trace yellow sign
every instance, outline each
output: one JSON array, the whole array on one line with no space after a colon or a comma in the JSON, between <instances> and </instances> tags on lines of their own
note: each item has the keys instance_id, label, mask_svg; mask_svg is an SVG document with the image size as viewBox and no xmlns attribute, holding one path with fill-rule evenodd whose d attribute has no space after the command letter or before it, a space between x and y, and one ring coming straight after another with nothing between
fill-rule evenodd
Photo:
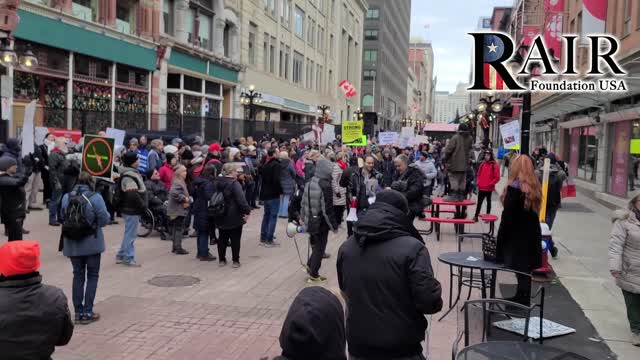
<instances>
[{"instance_id":1,"label":"yellow sign","mask_svg":"<svg viewBox=\"0 0 640 360\"><path fill-rule=\"evenodd\" d=\"M367 146L367 137L366 135L362 135L361 138L353 142L349 143L344 143L344 145L349 146Z\"/></svg>"},{"instance_id":2,"label":"yellow sign","mask_svg":"<svg viewBox=\"0 0 640 360\"><path fill-rule=\"evenodd\" d=\"M640 139L631 139L630 144L630 154L634 154L635 155L640 154Z\"/></svg>"},{"instance_id":3,"label":"yellow sign","mask_svg":"<svg viewBox=\"0 0 640 360\"><path fill-rule=\"evenodd\" d=\"M347 144L359 141L363 135L363 121L347 121L342 123L342 140L344 144Z\"/></svg>"}]
</instances>

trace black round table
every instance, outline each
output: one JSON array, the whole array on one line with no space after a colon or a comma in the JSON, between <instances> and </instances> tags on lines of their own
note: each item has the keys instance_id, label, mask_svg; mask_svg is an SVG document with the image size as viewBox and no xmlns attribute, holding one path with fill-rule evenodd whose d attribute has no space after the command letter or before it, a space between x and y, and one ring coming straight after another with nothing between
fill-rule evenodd
<instances>
[{"instance_id":1,"label":"black round table","mask_svg":"<svg viewBox=\"0 0 640 360\"><path fill-rule=\"evenodd\" d=\"M482 299L487 298L486 290L485 271L489 270L493 270L490 280L490 298L495 297L495 279L496 277L495 270L503 267L503 265L483 259L483 254L479 252L449 252L438 255L438 260L443 263L449 265L450 274L449 301L449 309L440 317L439 321L446 317L459 302L462 288L462 268L471 269L471 278L469 282L469 286L473 285L473 270L479 270L480 276L480 288L482 295ZM453 276L458 277L458 292L455 301L452 300L453 282ZM453 266L459 269L455 276L453 272Z\"/></svg>"},{"instance_id":2,"label":"black round table","mask_svg":"<svg viewBox=\"0 0 640 360\"><path fill-rule=\"evenodd\" d=\"M488 342L469 346L461 350L456 357L457 360L558 360L590 360L587 358L561 349L543 345L523 342L498 341L494 342Z\"/></svg>"}]
</instances>

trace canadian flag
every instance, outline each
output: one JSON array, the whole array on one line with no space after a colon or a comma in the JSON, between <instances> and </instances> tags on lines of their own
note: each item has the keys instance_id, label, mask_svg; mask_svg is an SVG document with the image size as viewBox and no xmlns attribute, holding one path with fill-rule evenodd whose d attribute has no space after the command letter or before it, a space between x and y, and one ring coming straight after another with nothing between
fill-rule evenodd
<instances>
[{"instance_id":1,"label":"canadian flag","mask_svg":"<svg viewBox=\"0 0 640 360\"><path fill-rule=\"evenodd\" d=\"M343 80L339 83L339 87L344 91L346 97L348 98L356 96L357 92L354 86L347 80Z\"/></svg>"}]
</instances>

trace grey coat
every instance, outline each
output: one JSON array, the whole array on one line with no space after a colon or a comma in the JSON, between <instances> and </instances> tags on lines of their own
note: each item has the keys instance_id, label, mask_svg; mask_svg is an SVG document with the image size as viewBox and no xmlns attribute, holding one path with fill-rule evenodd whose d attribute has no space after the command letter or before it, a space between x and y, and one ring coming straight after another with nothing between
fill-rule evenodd
<instances>
[{"instance_id":1,"label":"grey coat","mask_svg":"<svg viewBox=\"0 0 640 360\"><path fill-rule=\"evenodd\" d=\"M174 179L171 188L169 192L169 199L167 209L167 216L174 217L183 216L187 216L189 212L189 208L184 208L183 203L189 199L189 195L186 184L185 182Z\"/></svg>"},{"instance_id":2,"label":"grey coat","mask_svg":"<svg viewBox=\"0 0 640 360\"><path fill-rule=\"evenodd\" d=\"M622 274L620 279L616 279L617 285L622 289L636 294L640 294L640 223L634 214L627 210L619 210L614 212L612 217L613 225L608 254L610 271L620 271Z\"/></svg>"},{"instance_id":3,"label":"grey coat","mask_svg":"<svg viewBox=\"0 0 640 360\"><path fill-rule=\"evenodd\" d=\"M333 198L331 182L332 182L332 174L333 164L329 161L325 159L321 159L316 164L314 176L306 185L302 200L302 217L306 225L309 224L312 216L314 217L321 216L324 220L324 224L331 229L337 229L338 226L333 213Z\"/></svg>"}]
</instances>

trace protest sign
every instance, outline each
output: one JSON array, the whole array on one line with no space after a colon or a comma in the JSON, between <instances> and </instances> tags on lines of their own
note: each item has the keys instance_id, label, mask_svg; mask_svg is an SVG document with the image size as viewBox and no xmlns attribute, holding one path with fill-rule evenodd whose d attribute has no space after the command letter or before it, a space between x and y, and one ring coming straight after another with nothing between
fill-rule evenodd
<instances>
[{"instance_id":1,"label":"protest sign","mask_svg":"<svg viewBox=\"0 0 640 360\"><path fill-rule=\"evenodd\" d=\"M106 137L111 138L113 138L116 146L120 145L120 146L124 145L124 141L126 133L124 130L113 128L108 127L106 130Z\"/></svg>"},{"instance_id":2,"label":"protest sign","mask_svg":"<svg viewBox=\"0 0 640 360\"><path fill-rule=\"evenodd\" d=\"M363 121L347 121L342 123L342 139L343 143L351 143L359 140L363 135Z\"/></svg>"},{"instance_id":3,"label":"protest sign","mask_svg":"<svg viewBox=\"0 0 640 360\"><path fill-rule=\"evenodd\" d=\"M401 132L399 140L399 144L401 148L404 148L413 144L413 141L415 136L413 127L402 127Z\"/></svg>"},{"instance_id":4,"label":"protest sign","mask_svg":"<svg viewBox=\"0 0 640 360\"><path fill-rule=\"evenodd\" d=\"M114 153L114 145L115 141L113 138L109 138L97 136L90 136L88 135L83 137L82 169L95 177L111 178Z\"/></svg>"},{"instance_id":5,"label":"protest sign","mask_svg":"<svg viewBox=\"0 0 640 360\"><path fill-rule=\"evenodd\" d=\"M397 132L380 132L378 138L379 136L378 143L380 145L393 145L397 143L399 135Z\"/></svg>"},{"instance_id":6,"label":"protest sign","mask_svg":"<svg viewBox=\"0 0 640 360\"><path fill-rule=\"evenodd\" d=\"M419 135L415 136L414 144L428 144L429 142L429 138L426 136L422 135Z\"/></svg>"},{"instance_id":7,"label":"protest sign","mask_svg":"<svg viewBox=\"0 0 640 360\"><path fill-rule=\"evenodd\" d=\"M349 146L366 146L367 144L367 137L366 135L362 135L361 138L356 141L349 143L344 143L344 145Z\"/></svg>"},{"instance_id":8,"label":"protest sign","mask_svg":"<svg viewBox=\"0 0 640 360\"><path fill-rule=\"evenodd\" d=\"M500 130L501 134L503 140L504 148L511 149L515 148L520 146L520 123L517 119L512 121L504 124L500 126Z\"/></svg>"},{"instance_id":9,"label":"protest sign","mask_svg":"<svg viewBox=\"0 0 640 360\"><path fill-rule=\"evenodd\" d=\"M335 126L330 124L325 123L323 126L323 130L321 134L321 143L323 144L332 143L335 139Z\"/></svg>"},{"instance_id":10,"label":"protest sign","mask_svg":"<svg viewBox=\"0 0 640 360\"><path fill-rule=\"evenodd\" d=\"M24 115L24 119L21 137L22 137L22 156L29 154L34 152L34 148L35 144L34 139L34 119L36 107L36 102L37 101L33 100L26 106Z\"/></svg>"}]
</instances>

